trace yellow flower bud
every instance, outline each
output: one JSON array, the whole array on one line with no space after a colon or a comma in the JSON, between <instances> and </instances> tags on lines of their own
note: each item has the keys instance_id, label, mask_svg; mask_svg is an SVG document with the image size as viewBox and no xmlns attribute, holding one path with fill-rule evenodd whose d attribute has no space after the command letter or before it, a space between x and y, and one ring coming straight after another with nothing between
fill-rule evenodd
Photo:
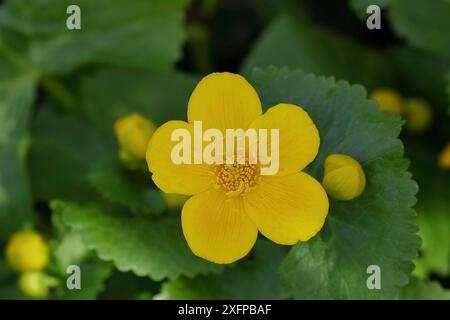
<instances>
[{"instance_id":1,"label":"yellow flower bud","mask_svg":"<svg viewBox=\"0 0 450 320\"><path fill-rule=\"evenodd\" d=\"M406 123L406 127L412 131L422 131L428 128L432 121L432 110L429 104L425 100L416 98L412 98L405 101L406 115L407 122Z\"/></svg>"},{"instance_id":2,"label":"yellow flower bud","mask_svg":"<svg viewBox=\"0 0 450 320\"><path fill-rule=\"evenodd\" d=\"M329 195L334 198L341 200L351 200L361 195L365 187L366 180L364 172L359 162L346 155L340 154L333 154L326 157L325 164L324 176L322 184Z\"/></svg>"},{"instance_id":3,"label":"yellow flower bud","mask_svg":"<svg viewBox=\"0 0 450 320\"><path fill-rule=\"evenodd\" d=\"M169 208L181 208L187 200L190 197L188 196L176 194L172 194L164 193L165 192L162 193L166 204Z\"/></svg>"},{"instance_id":4,"label":"yellow flower bud","mask_svg":"<svg viewBox=\"0 0 450 320\"><path fill-rule=\"evenodd\" d=\"M146 152L148 143L152 135L156 128L155 124L150 120L134 112L133 114L123 117L117 120L114 125L115 134L116 134L121 151L121 158L131 158L141 160L145 159Z\"/></svg>"},{"instance_id":5,"label":"yellow flower bud","mask_svg":"<svg viewBox=\"0 0 450 320\"><path fill-rule=\"evenodd\" d=\"M48 295L49 287L47 281L47 275L41 272L27 272L21 274L18 283L19 289L28 297L37 299L44 298Z\"/></svg>"},{"instance_id":6,"label":"yellow flower bud","mask_svg":"<svg viewBox=\"0 0 450 320\"><path fill-rule=\"evenodd\" d=\"M442 151L439 156L438 161L438 165L443 169L450 169L450 142L449 142Z\"/></svg>"},{"instance_id":7,"label":"yellow flower bud","mask_svg":"<svg viewBox=\"0 0 450 320\"><path fill-rule=\"evenodd\" d=\"M384 88L380 88L375 90L371 93L370 98L378 102L381 111L386 111L391 112L397 115L402 115L404 111L403 101L400 95L395 91L390 89Z\"/></svg>"},{"instance_id":8,"label":"yellow flower bud","mask_svg":"<svg viewBox=\"0 0 450 320\"><path fill-rule=\"evenodd\" d=\"M39 234L33 231L21 231L13 235L6 247L6 259L11 268L19 272L24 272L39 271L47 265L49 260L49 248L47 244Z\"/></svg>"}]
</instances>

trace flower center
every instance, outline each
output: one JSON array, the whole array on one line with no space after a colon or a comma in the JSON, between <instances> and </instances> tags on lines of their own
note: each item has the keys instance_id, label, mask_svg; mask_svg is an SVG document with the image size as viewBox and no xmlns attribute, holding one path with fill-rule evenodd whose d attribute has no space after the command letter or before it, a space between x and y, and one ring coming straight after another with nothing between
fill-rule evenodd
<instances>
[{"instance_id":1,"label":"flower center","mask_svg":"<svg viewBox=\"0 0 450 320\"><path fill-rule=\"evenodd\" d=\"M258 181L260 174L260 169L258 164L250 164L247 160L244 164L240 164L236 162L233 164L221 164L216 166L215 171L216 180L218 184L222 186L230 192L226 193L229 195L236 195L247 192L253 189L256 185Z\"/></svg>"}]
</instances>

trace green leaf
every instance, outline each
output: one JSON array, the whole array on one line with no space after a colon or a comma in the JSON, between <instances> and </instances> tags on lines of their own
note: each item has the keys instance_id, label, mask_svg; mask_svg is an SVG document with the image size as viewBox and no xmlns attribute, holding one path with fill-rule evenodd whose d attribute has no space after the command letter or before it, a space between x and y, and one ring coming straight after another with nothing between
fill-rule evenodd
<instances>
[{"instance_id":1,"label":"green leaf","mask_svg":"<svg viewBox=\"0 0 450 320\"><path fill-rule=\"evenodd\" d=\"M277 17L264 32L245 61L243 68L245 74L250 74L253 67L263 67L272 65L278 67L302 68L305 72L311 72L317 74L321 74L364 84L370 89L387 84L391 81L391 71L384 56L378 52L356 43L351 39L316 26L303 19L299 19L292 15L285 14ZM358 67L355 69L355 61L358 61Z\"/></svg>"},{"instance_id":2,"label":"green leaf","mask_svg":"<svg viewBox=\"0 0 450 320\"><path fill-rule=\"evenodd\" d=\"M51 106L45 105L37 116L33 123L32 138L29 159L29 167L33 194L36 199L43 200L50 200L56 198L75 200L91 200L97 198L96 193L90 186L87 176L92 163L104 159L117 159L116 143L113 139L102 134L76 116L60 114L53 111Z\"/></svg>"},{"instance_id":3,"label":"green leaf","mask_svg":"<svg viewBox=\"0 0 450 320\"><path fill-rule=\"evenodd\" d=\"M55 227L59 232L58 240L53 240L57 243L52 246L52 251L55 262L54 269L58 274L60 282L59 286L52 292L52 297L58 299L81 299L85 300L96 299L99 294L103 291L106 280L110 277L114 269L111 263L99 260L94 254L94 252L89 250L82 240L80 235L61 224L63 223L61 215L53 214L52 221ZM66 282L73 273L67 273L67 268L72 265L76 265L80 267L81 277L81 289L68 289Z\"/></svg>"},{"instance_id":4,"label":"green leaf","mask_svg":"<svg viewBox=\"0 0 450 320\"><path fill-rule=\"evenodd\" d=\"M156 299L223 299L227 300L232 299L275 299L283 297L282 289L276 273L279 264L286 255L286 250L282 247L276 245L266 240L259 240L252 251L252 255L246 260L241 262L233 267L228 269L219 275L214 275L200 276L190 279L182 277L171 280L163 284L161 293L154 297Z\"/></svg>"},{"instance_id":5,"label":"green leaf","mask_svg":"<svg viewBox=\"0 0 450 320\"><path fill-rule=\"evenodd\" d=\"M421 195L417 208L418 215L417 220L420 227L419 233L422 239L421 254L417 259L417 262L420 267L419 275L424 278L432 273L438 274L444 277L450 275L450 216L449 212L450 202L450 189L440 189L438 185L437 188L433 188L433 194Z\"/></svg>"},{"instance_id":6,"label":"green leaf","mask_svg":"<svg viewBox=\"0 0 450 320\"><path fill-rule=\"evenodd\" d=\"M51 206L55 213L61 215L65 224L80 235L87 248L95 250L101 260L112 261L120 271L132 271L139 276L149 276L153 279L158 281L164 278L174 278L183 275L190 277L200 274L223 271L223 267L203 260L193 255L186 244L182 234L179 218L168 216L160 220L152 220L139 217L133 217L108 214L93 208L83 208L67 202L53 201Z\"/></svg>"},{"instance_id":7,"label":"green leaf","mask_svg":"<svg viewBox=\"0 0 450 320\"><path fill-rule=\"evenodd\" d=\"M109 201L120 204L128 208L133 212L137 214L151 214L156 215L161 213L165 208L165 204L161 192L151 187L150 181L147 179L141 183L132 180L131 173L127 173L123 167L117 162L111 163L101 162L93 166L89 174L89 180L93 187Z\"/></svg>"},{"instance_id":8,"label":"green leaf","mask_svg":"<svg viewBox=\"0 0 450 320\"><path fill-rule=\"evenodd\" d=\"M12 28L29 36L32 41L32 54L29 58L46 73L57 74L65 74L86 63L104 63L124 66L147 67L156 70L170 70L181 55L181 48L185 35L183 30L184 10L189 0L155 0L151 1L133 0L115 0L113 6L109 0L92 1L88 0L36 0L31 2L27 0L8 0L0 10L0 25ZM66 20L70 15L65 12L69 5L79 5L81 12L81 30L69 30L66 26Z\"/></svg>"},{"instance_id":9,"label":"green leaf","mask_svg":"<svg viewBox=\"0 0 450 320\"><path fill-rule=\"evenodd\" d=\"M84 81L82 85L82 92L83 100L82 107L91 122L108 132L113 132L113 124L119 118L134 112L139 113L150 118L158 124L171 120L179 119L183 121L186 117L186 108L189 97L196 84L198 79L195 77L179 73L163 74L137 70L109 68L105 69Z\"/></svg>"},{"instance_id":10,"label":"green leaf","mask_svg":"<svg viewBox=\"0 0 450 320\"><path fill-rule=\"evenodd\" d=\"M450 2L446 0L396 0L391 2L389 13L394 30L408 41L415 47L424 49L441 56L442 58L450 59Z\"/></svg>"},{"instance_id":11,"label":"green leaf","mask_svg":"<svg viewBox=\"0 0 450 320\"><path fill-rule=\"evenodd\" d=\"M351 201L330 200L330 210L323 230L309 242L296 244L280 267L280 272L287 289L298 299L341 299L392 298L397 296L400 288L408 283L408 276L413 268L412 259L416 257L420 241L414 221L415 212L410 208L416 203L417 186L407 171L408 161L403 158L403 145L397 137L401 129L401 120L392 114L379 111L375 102L368 100L366 90L358 85L352 86L343 81L336 82L331 78L320 77L286 69L269 68L264 70L256 69L251 80L260 96L265 109L280 102L291 103L301 106L308 112L318 128L321 139L319 155L306 170L320 181L322 180L324 160L329 154L340 153L349 155L361 163L366 175L367 183L364 193L359 197ZM369 275L365 272L370 265L378 265L381 269L381 290L369 290L365 284Z\"/></svg>"},{"instance_id":12,"label":"green leaf","mask_svg":"<svg viewBox=\"0 0 450 320\"><path fill-rule=\"evenodd\" d=\"M6 34L0 32L0 158L0 238L6 239L11 233L21 228L25 223L33 221L33 213L32 202L26 168L26 158L28 150L29 138L28 139L29 120L35 95L35 80L33 74L24 72L10 57L9 52L5 53L3 49Z\"/></svg>"},{"instance_id":13,"label":"green leaf","mask_svg":"<svg viewBox=\"0 0 450 320\"><path fill-rule=\"evenodd\" d=\"M355 12L361 17L365 17L366 15L368 16L366 13L367 8L371 5L376 5L382 8L388 7L388 5L393 1L391 0L350 0L350 3Z\"/></svg>"},{"instance_id":14,"label":"green leaf","mask_svg":"<svg viewBox=\"0 0 450 320\"><path fill-rule=\"evenodd\" d=\"M423 281L415 279L412 279L411 283L404 287L401 292L400 299L407 300L450 300L450 291L443 288L438 282L430 281Z\"/></svg>"},{"instance_id":15,"label":"green leaf","mask_svg":"<svg viewBox=\"0 0 450 320\"><path fill-rule=\"evenodd\" d=\"M59 291L56 292L55 297L56 299L73 300L91 300L96 299L99 294L103 291L106 280L111 276L113 269L112 263L101 261L97 259L93 259L90 261L85 261L79 264L81 275L81 289L75 289L69 290L66 285L66 283L63 283ZM70 273L65 276L69 277Z\"/></svg>"},{"instance_id":16,"label":"green leaf","mask_svg":"<svg viewBox=\"0 0 450 320\"><path fill-rule=\"evenodd\" d=\"M72 265L77 264L83 260L88 254L88 250L82 241L80 235L74 232L69 231L64 235L60 241L53 250L53 255L55 258L58 267L61 274L65 274L68 266Z\"/></svg>"},{"instance_id":17,"label":"green leaf","mask_svg":"<svg viewBox=\"0 0 450 320\"><path fill-rule=\"evenodd\" d=\"M160 283L152 281L150 278L144 278L138 277L131 272L121 272L115 271L105 284L105 289L99 297L102 300L119 300L132 300L145 298L150 299L159 289Z\"/></svg>"}]
</instances>

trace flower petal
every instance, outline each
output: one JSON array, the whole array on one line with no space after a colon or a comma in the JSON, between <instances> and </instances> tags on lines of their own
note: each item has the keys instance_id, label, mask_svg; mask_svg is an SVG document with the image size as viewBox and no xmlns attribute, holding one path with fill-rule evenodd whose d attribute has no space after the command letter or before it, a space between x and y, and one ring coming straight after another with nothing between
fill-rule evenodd
<instances>
[{"instance_id":1,"label":"flower petal","mask_svg":"<svg viewBox=\"0 0 450 320\"><path fill-rule=\"evenodd\" d=\"M191 95L188 106L188 119L190 123L197 120L202 120L204 128L216 128L221 130L238 128L247 129L251 122L262 113L261 103L257 94L253 87L241 75L225 72L223 73L213 73L203 78L198 84Z\"/></svg>"},{"instance_id":2,"label":"flower petal","mask_svg":"<svg viewBox=\"0 0 450 320\"><path fill-rule=\"evenodd\" d=\"M295 105L289 104L278 104L270 109L264 114L256 119L249 127L260 129L279 129L279 169L277 175L285 175L300 171L313 161L317 154L319 149L320 141L319 133L314 123L307 113L301 108ZM270 152L270 146L266 148ZM270 130L267 135L270 137Z\"/></svg>"},{"instance_id":3,"label":"flower petal","mask_svg":"<svg viewBox=\"0 0 450 320\"><path fill-rule=\"evenodd\" d=\"M263 235L276 243L290 245L297 243L299 241L306 241L315 235L322 227L328 212L329 204L326 193L319 182L312 177L302 172L286 176L267 176L263 177L259 186L244 196L244 206L245 212L249 215Z\"/></svg>"},{"instance_id":4,"label":"flower petal","mask_svg":"<svg viewBox=\"0 0 450 320\"><path fill-rule=\"evenodd\" d=\"M186 202L182 210L182 222L183 232L189 246L194 254L209 261L222 264L231 263L247 255L256 241L258 232L256 227L247 215L242 211L242 198L239 197L227 198L224 192L218 189L213 189L194 196Z\"/></svg>"},{"instance_id":5,"label":"flower petal","mask_svg":"<svg viewBox=\"0 0 450 320\"><path fill-rule=\"evenodd\" d=\"M150 140L147 150L146 157L149 170L153 173L152 178L156 185L162 190L167 193L172 193L190 195L204 191L213 186L214 181L213 170L212 166L204 164L175 164L172 160L172 148L180 142L175 141L171 141L171 136L174 130L179 129L184 129L188 130L193 138L193 126L183 121L169 121L157 129ZM193 141L191 141L191 150L193 147ZM193 156L192 149L190 154Z\"/></svg>"}]
</instances>

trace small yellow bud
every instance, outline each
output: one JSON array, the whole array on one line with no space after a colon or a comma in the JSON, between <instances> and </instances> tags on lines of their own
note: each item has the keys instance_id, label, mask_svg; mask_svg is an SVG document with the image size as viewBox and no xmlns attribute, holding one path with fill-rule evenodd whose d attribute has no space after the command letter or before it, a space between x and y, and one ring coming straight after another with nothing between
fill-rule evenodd
<instances>
[{"instance_id":1,"label":"small yellow bud","mask_svg":"<svg viewBox=\"0 0 450 320\"><path fill-rule=\"evenodd\" d=\"M25 272L38 271L44 268L47 264L49 260L49 248L47 244L43 239L39 233L32 231L22 231L14 234L11 238L6 247L6 259L11 268L19 272Z\"/></svg>"},{"instance_id":2,"label":"small yellow bud","mask_svg":"<svg viewBox=\"0 0 450 320\"><path fill-rule=\"evenodd\" d=\"M168 207L173 209L176 208L181 208L187 200L190 197L188 196L176 194L172 194L164 193L165 192L162 193L166 204Z\"/></svg>"},{"instance_id":3,"label":"small yellow bud","mask_svg":"<svg viewBox=\"0 0 450 320\"><path fill-rule=\"evenodd\" d=\"M406 127L412 131L418 131L416 132L422 131L428 128L432 121L432 110L429 104L425 100L416 98L412 98L405 101L406 115L407 122L406 123Z\"/></svg>"},{"instance_id":4,"label":"small yellow bud","mask_svg":"<svg viewBox=\"0 0 450 320\"><path fill-rule=\"evenodd\" d=\"M443 169L450 169L450 142L449 142L442 151L439 156L438 161L438 165Z\"/></svg>"},{"instance_id":5,"label":"small yellow bud","mask_svg":"<svg viewBox=\"0 0 450 320\"><path fill-rule=\"evenodd\" d=\"M134 112L133 114L123 117L117 120L114 125L114 130L117 137L120 148L121 158L131 158L139 160L144 160L145 158L147 147L149 141L156 128L155 124L150 120Z\"/></svg>"},{"instance_id":6,"label":"small yellow bud","mask_svg":"<svg viewBox=\"0 0 450 320\"><path fill-rule=\"evenodd\" d=\"M21 274L19 278L18 285L20 290L27 296L31 298L38 299L44 298L48 295L49 287L47 281L47 277L44 273L40 272L27 272Z\"/></svg>"},{"instance_id":7,"label":"small yellow bud","mask_svg":"<svg viewBox=\"0 0 450 320\"><path fill-rule=\"evenodd\" d=\"M371 93L370 98L378 102L381 111L386 111L391 112L397 115L402 115L404 111L403 101L400 95L395 91L390 89L384 88L380 88L375 90Z\"/></svg>"},{"instance_id":8,"label":"small yellow bud","mask_svg":"<svg viewBox=\"0 0 450 320\"><path fill-rule=\"evenodd\" d=\"M341 200L351 200L361 195L365 187L366 180L364 172L359 162L346 155L340 154L333 154L326 157L325 164L324 176L322 184L329 195L334 198Z\"/></svg>"}]
</instances>

